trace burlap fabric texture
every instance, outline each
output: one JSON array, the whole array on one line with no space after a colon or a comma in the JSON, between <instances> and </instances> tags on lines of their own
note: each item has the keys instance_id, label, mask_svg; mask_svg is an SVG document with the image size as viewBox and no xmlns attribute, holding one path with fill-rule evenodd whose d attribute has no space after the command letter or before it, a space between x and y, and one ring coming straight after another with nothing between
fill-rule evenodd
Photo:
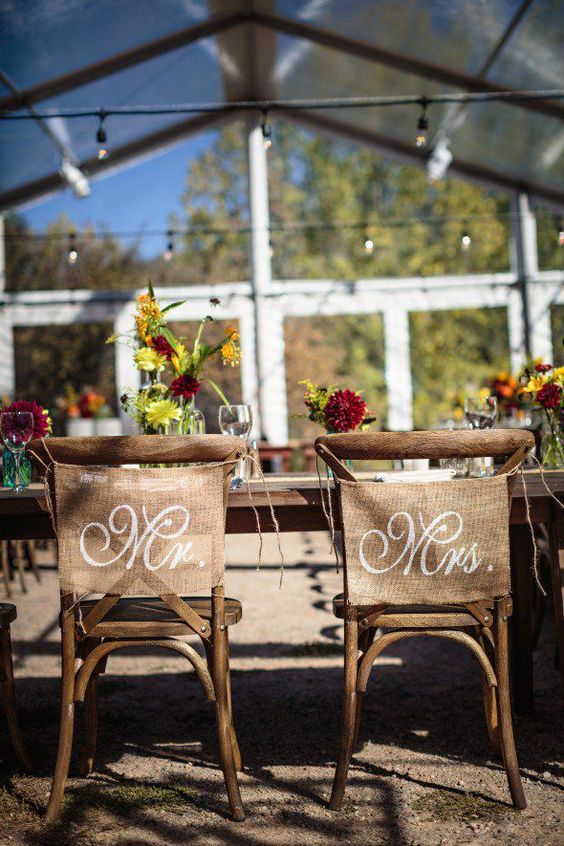
<instances>
[{"instance_id":1,"label":"burlap fabric texture","mask_svg":"<svg viewBox=\"0 0 564 846\"><path fill-rule=\"evenodd\" d=\"M462 603L507 595L510 589L508 476L501 475L497 477L422 483L387 483L341 481L338 486L342 519L348 599L354 605L385 603L402 604L433 604Z\"/></svg>"},{"instance_id":2,"label":"burlap fabric texture","mask_svg":"<svg viewBox=\"0 0 564 846\"><path fill-rule=\"evenodd\" d=\"M64 465L56 463L52 465L51 489L58 546L60 590L77 594L94 593L149 595L181 594L208 590L222 583L225 565L225 478L229 468L224 463L178 468L135 468Z\"/></svg>"}]
</instances>

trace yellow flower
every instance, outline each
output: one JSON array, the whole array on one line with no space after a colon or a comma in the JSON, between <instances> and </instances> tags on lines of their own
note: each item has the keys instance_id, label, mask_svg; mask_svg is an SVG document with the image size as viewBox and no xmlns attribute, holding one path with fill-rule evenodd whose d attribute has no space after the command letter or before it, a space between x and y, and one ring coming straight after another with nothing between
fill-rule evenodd
<instances>
[{"instance_id":1,"label":"yellow flower","mask_svg":"<svg viewBox=\"0 0 564 846\"><path fill-rule=\"evenodd\" d=\"M490 397L490 388L484 387L479 390L479 397L482 399L486 399L489 395Z\"/></svg>"},{"instance_id":2,"label":"yellow flower","mask_svg":"<svg viewBox=\"0 0 564 846\"><path fill-rule=\"evenodd\" d=\"M555 382L561 386L564 386L564 367L559 367L554 369L552 374L552 378Z\"/></svg>"},{"instance_id":3,"label":"yellow flower","mask_svg":"<svg viewBox=\"0 0 564 846\"><path fill-rule=\"evenodd\" d=\"M161 310L155 298L147 293L137 296L138 312L135 316L136 325L140 339L145 343L150 345L152 340L150 330L157 330L162 318Z\"/></svg>"},{"instance_id":4,"label":"yellow flower","mask_svg":"<svg viewBox=\"0 0 564 846\"><path fill-rule=\"evenodd\" d=\"M176 402L165 399L154 400L148 404L145 410L145 414L147 422L152 428L156 429L160 427L168 428L171 422L180 420L181 410Z\"/></svg>"},{"instance_id":5,"label":"yellow flower","mask_svg":"<svg viewBox=\"0 0 564 846\"><path fill-rule=\"evenodd\" d=\"M159 372L164 369L166 362L166 358L150 347L143 347L136 352L134 359L135 365L138 369L150 372L154 371Z\"/></svg>"},{"instance_id":6,"label":"yellow flower","mask_svg":"<svg viewBox=\"0 0 564 846\"><path fill-rule=\"evenodd\" d=\"M233 367L239 364L241 357L241 351L236 342L232 338L221 346L221 352L224 365L228 364Z\"/></svg>"},{"instance_id":7,"label":"yellow flower","mask_svg":"<svg viewBox=\"0 0 564 846\"><path fill-rule=\"evenodd\" d=\"M180 343L176 343L176 352L171 357L170 362L176 373L181 373L182 367L182 359L186 352L186 349L184 345Z\"/></svg>"},{"instance_id":8,"label":"yellow flower","mask_svg":"<svg viewBox=\"0 0 564 846\"><path fill-rule=\"evenodd\" d=\"M235 342L239 341L240 335L236 327L228 325L225 331L227 336L231 341Z\"/></svg>"},{"instance_id":9,"label":"yellow flower","mask_svg":"<svg viewBox=\"0 0 564 846\"><path fill-rule=\"evenodd\" d=\"M547 381L547 377L544 375L540 375L531 378L527 384L523 389L524 392L529 393L535 393L540 390Z\"/></svg>"}]
</instances>

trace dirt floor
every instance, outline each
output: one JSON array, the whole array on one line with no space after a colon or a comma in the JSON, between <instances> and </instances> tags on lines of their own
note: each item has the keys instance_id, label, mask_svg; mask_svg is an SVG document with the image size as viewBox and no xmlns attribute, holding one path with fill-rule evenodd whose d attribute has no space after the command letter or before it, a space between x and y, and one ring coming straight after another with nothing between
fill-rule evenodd
<instances>
[{"instance_id":1,"label":"dirt floor","mask_svg":"<svg viewBox=\"0 0 564 846\"><path fill-rule=\"evenodd\" d=\"M490 755L482 713L479 677L472 658L455 645L432 639L410 640L394 646L376 664L366 696L360 750L353 759L343 811L335 814L326 807L335 765L342 685L342 632L331 612L331 599L341 584L329 561L327 539L322 535L285 536L288 565L281 591L274 550L268 543L267 563L257 574L255 538L231 538L227 591L244 602L244 620L231 630L234 712L246 770L240 781L248 816L243 824L229 820L223 781L218 765L213 705L206 703L194 675L181 657L165 651L141 650L114 655L100 683L100 729L95 774L88 779L70 778L63 821L50 829L41 823L49 789L57 741L59 650L56 572L44 569L41 586L28 577L28 594L14 589L19 618L13 627L16 676L24 730L36 768L32 776L22 776L9 747L4 719L0 713L0 843L32 846L177 844L247 846L351 844L523 846L562 844L563 742L550 608L547 613L535 659L535 715L516 718L517 744L529 809L513 812L502 767ZM81 748L82 722L79 708L74 753Z\"/></svg>"}]
</instances>

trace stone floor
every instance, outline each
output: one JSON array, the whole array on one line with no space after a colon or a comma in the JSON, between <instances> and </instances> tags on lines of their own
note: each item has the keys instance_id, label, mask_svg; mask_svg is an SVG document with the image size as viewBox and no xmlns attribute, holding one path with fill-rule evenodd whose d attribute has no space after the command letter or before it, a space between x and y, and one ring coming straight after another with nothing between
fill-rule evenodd
<instances>
[{"instance_id":1,"label":"stone floor","mask_svg":"<svg viewBox=\"0 0 564 846\"><path fill-rule=\"evenodd\" d=\"M354 757L343 812L333 813L326 807L335 765L342 682L342 632L331 612L331 598L340 586L323 535L288 535L283 538L287 562L282 589L272 537L267 539L264 565L257 573L255 537L230 538L227 592L243 600L244 618L231 632L235 719L246 768L240 782L248 819L239 825L229 820L221 771L218 767L213 706L206 703L191 670L187 672L183 659L165 651L137 650L112 656L100 686L100 731L95 773L90 779L70 778L63 822L49 829L40 822L49 791L57 739L59 652L57 580L54 570L44 569L40 586L29 575L27 595L14 588L19 617L13 628L16 675L24 730L36 767L33 775L24 777L14 761L0 714L0 843L38 846L176 844L254 846L351 843L430 846L468 844L557 846L561 841L564 778L560 705L549 607L535 659L536 714L516 719L517 744L529 807L525 812L513 812L502 767L490 755L482 714L479 678L472 659L455 645L429 639L395 644L376 664L366 698L360 750ZM83 727L79 708L75 751L80 748Z\"/></svg>"}]
</instances>

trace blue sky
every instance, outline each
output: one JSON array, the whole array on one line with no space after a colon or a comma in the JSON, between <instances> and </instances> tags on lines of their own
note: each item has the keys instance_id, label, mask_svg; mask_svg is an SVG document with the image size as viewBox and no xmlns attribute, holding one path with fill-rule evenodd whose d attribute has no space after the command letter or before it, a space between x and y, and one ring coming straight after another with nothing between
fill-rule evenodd
<instances>
[{"instance_id":1,"label":"blue sky","mask_svg":"<svg viewBox=\"0 0 564 846\"><path fill-rule=\"evenodd\" d=\"M39 232L44 231L50 222L62 214L67 214L80 229L87 223L97 226L102 224L113 231L152 229L166 229L172 212L181 212L180 199L183 190L190 161L208 147L215 136L215 132L206 132L194 137L176 147L107 176L90 182L91 192L87 198L78 199L67 189L26 210L23 216L32 228ZM147 257L164 251L164 237L145 237L140 242L141 253Z\"/></svg>"}]
</instances>

